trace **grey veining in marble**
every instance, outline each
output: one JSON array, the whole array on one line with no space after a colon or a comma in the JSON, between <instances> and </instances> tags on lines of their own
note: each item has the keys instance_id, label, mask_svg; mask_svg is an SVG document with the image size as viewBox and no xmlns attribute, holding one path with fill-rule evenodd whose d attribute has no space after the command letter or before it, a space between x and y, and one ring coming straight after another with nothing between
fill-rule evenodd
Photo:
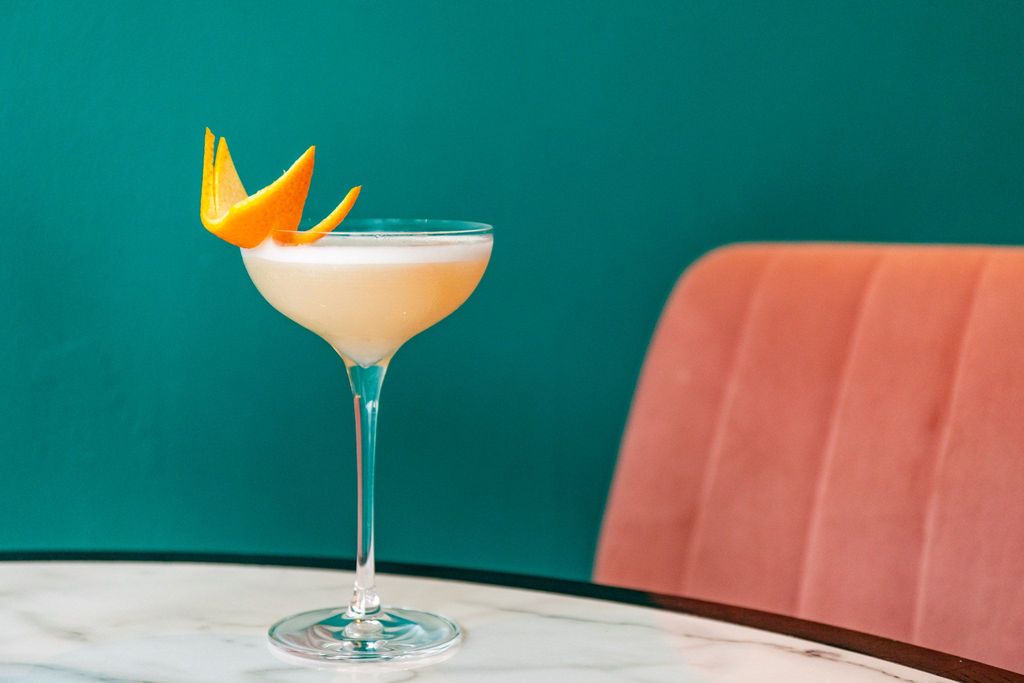
<instances>
[{"instance_id":1,"label":"grey veining in marble","mask_svg":"<svg viewBox=\"0 0 1024 683\"><path fill-rule=\"evenodd\" d=\"M608 682L683 683L773 681L828 681L836 683L946 680L901 666L786 636L690 616L602 601L449 581L381 575L378 582L386 602L437 611L457 620L466 631L465 643L450 659L426 667L406 670L364 664L353 671L323 671L294 666L274 658L265 641L266 627L278 618L297 611L345 602L352 574L337 571L221 565L135 563L45 563L0 562L0 681L55 683L97 682L206 683L250 682L279 683L519 682Z\"/></svg>"}]
</instances>

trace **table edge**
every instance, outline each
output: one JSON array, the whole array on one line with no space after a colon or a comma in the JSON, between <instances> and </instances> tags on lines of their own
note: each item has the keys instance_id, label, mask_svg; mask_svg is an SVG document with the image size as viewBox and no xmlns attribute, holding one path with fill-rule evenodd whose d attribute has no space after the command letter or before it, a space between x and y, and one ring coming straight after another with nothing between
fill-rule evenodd
<instances>
[{"instance_id":1,"label":"table edge","mask_svg":"<svg viewBox=\"0 0 1024 683\"><path fill-rule=\"evenodd\" d=\"M1024 683L1024 674L903 642L818 622L726 604L586 582L496 571L386 561L376 563L380 573L443 579L561 594L671 611L759 629L806 640L869 656L954 680L975 683ZM63 561L208 563L347 570L354 568L354 560L344 558L330 557L160 551L0 551L0 562L28 561L32 562Z\"/></svg>"}]
</instances>

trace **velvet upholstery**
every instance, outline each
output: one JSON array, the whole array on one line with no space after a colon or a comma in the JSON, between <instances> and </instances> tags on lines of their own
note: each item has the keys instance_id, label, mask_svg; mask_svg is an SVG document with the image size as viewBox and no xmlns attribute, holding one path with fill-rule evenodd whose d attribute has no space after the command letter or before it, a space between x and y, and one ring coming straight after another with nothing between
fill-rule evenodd
<instances>
[{"instance_id":1,"label":"velvet upholstery","mask_svg":"<svg viewBox=\"0 0 1024 683\"><path fill-rule=\"evenodd\" d=\"M647 354L628 421L597 552L594 580L603 583L731 603L854 628L1024 672L1024 248L802 244L730 246L710 253L686 271L669 299Z\"/></svg>"}]
</instances>

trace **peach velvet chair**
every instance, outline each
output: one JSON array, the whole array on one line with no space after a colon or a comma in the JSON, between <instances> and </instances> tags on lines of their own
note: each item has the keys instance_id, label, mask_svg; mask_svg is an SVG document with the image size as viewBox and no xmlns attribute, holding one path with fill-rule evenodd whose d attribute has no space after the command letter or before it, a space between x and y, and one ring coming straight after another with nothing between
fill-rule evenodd
<instances>
[{"instance_id":1,"label":"peach velvet chair","mask_svg":"<svg viewBox=\"0 0 1024 683\"><path fill-rule=\"evenodd\" d=\"M647 356L632 406L599 543L594 574L596 582L730 603L849 627L1024 672L1024 249L981 247L771 244L730 246L707 254L683 275L665 308Z\"/></svg>"}]
</instances>

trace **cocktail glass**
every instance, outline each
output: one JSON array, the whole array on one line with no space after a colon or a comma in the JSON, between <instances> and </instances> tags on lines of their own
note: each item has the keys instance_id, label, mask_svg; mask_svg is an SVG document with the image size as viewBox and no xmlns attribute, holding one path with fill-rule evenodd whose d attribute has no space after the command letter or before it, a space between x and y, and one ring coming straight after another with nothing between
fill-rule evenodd
<instances>
[{"instance_id":1,"label":"cocktail glass","mask_svg":"<svg viewBox=\"0 0 1024 683\"><path fill-rule=\"evenodd\" d=\"M454 312L473 292L486 269L493 246L492 227L482 224L456 221L377 219L345 222L346 232L334 232L311 244L282 246L269 239L257 247L241 250L244 264L255 286L271 305L286 316L325 339L343 359L352 390L355 407L358 518L356 572L353 595L347 607L322 608L287 617L272 626L268 634L272 644L288 655L316 661L372 661L417 659L437 656L457 644L461 637L459 626L442 616L412 609L382 607L374 583L374 471L378 398L389 361L402 343Z\"/></svg>"}]
</instances>

